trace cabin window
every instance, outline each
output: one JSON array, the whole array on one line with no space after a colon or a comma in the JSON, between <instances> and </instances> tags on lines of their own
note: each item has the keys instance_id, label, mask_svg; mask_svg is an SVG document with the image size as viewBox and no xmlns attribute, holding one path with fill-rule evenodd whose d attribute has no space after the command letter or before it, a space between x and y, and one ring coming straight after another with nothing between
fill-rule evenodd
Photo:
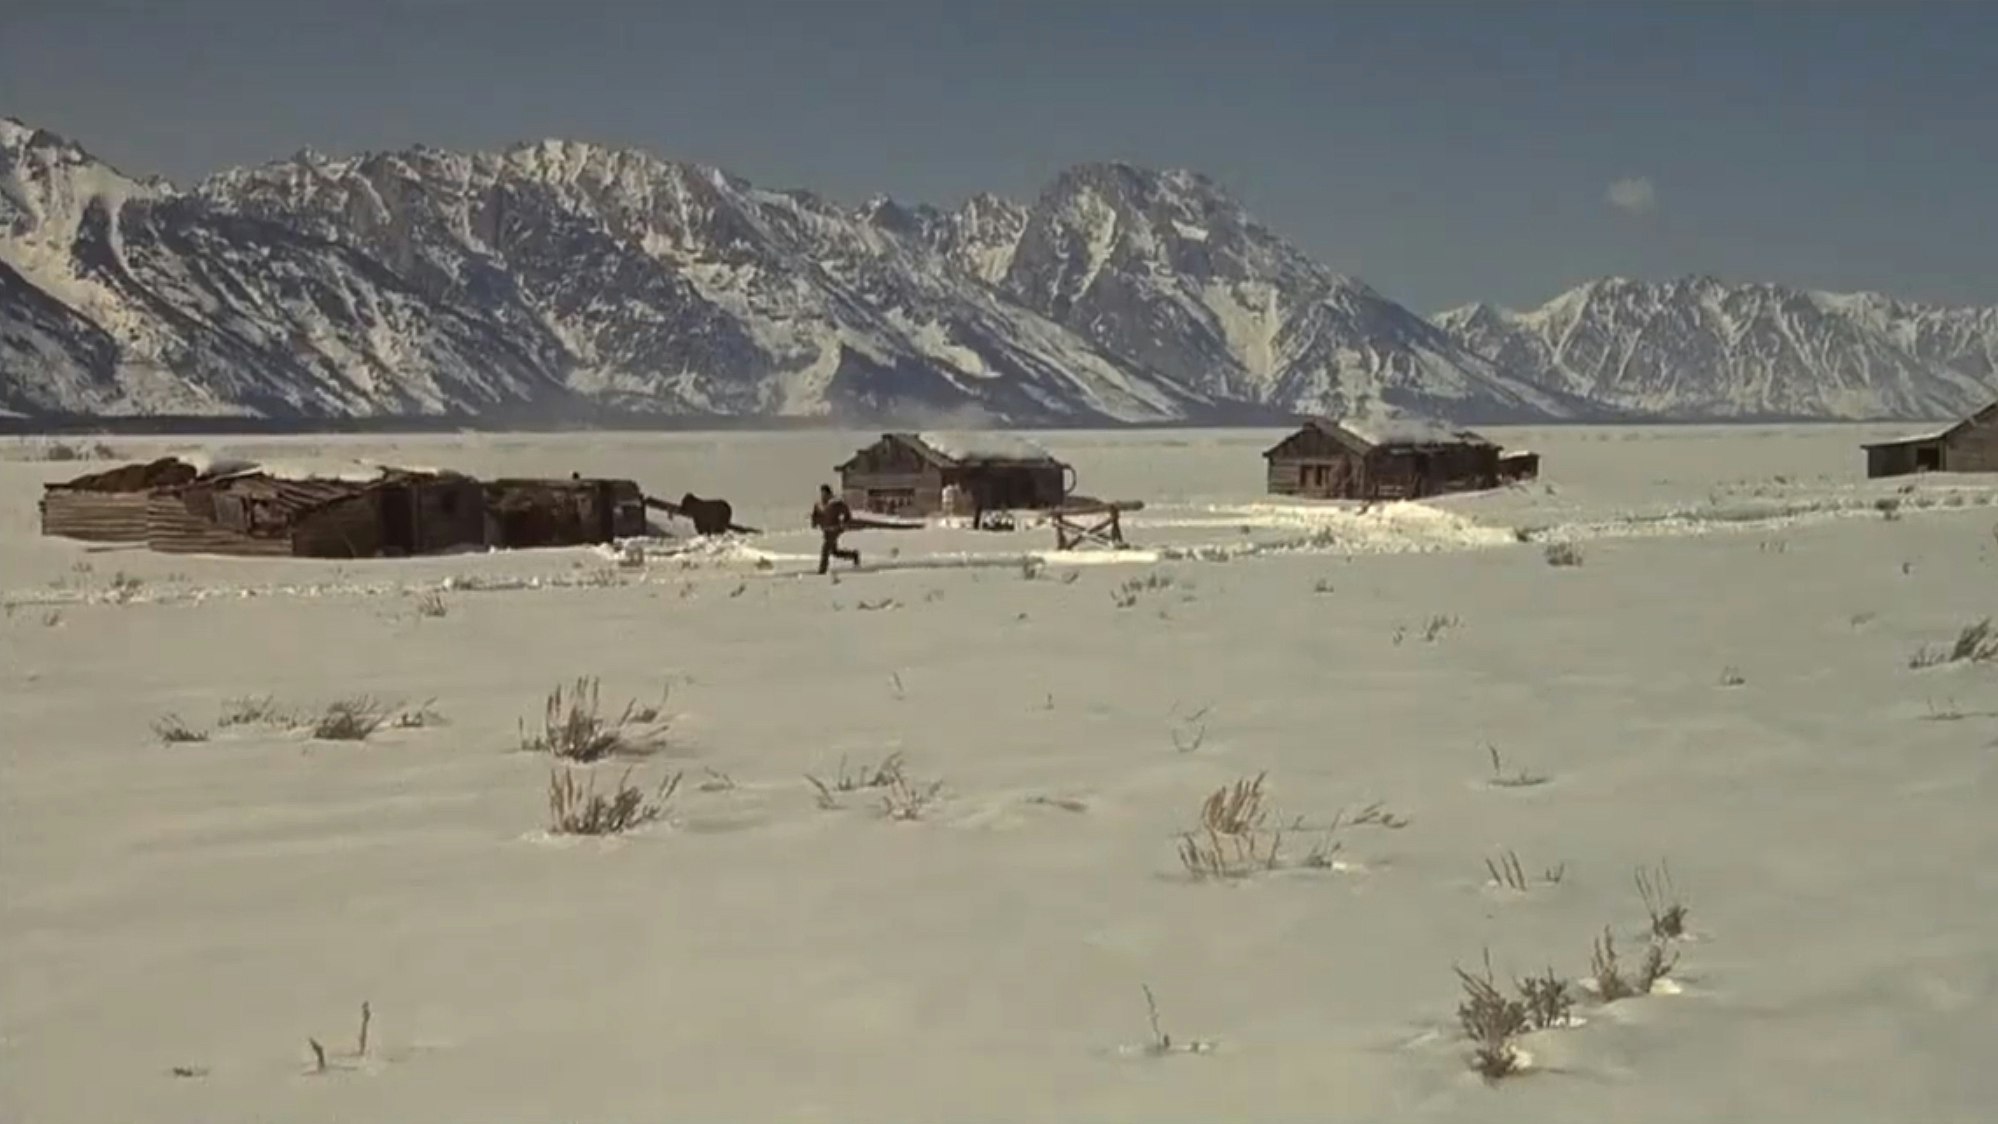
<instances>
[{"instance_id":1,"label":"cabin window","mask_svg":"<svg viewBox=\"0 0 1998 1124\"><path fill-rule=\"evenodd\" d=\"M912 509L916 503L915 489L911 488L893 488L891 489L869 489L866 494L866 505L870 510L881 513L891 514Z\"/></svg>"}]
</instances>

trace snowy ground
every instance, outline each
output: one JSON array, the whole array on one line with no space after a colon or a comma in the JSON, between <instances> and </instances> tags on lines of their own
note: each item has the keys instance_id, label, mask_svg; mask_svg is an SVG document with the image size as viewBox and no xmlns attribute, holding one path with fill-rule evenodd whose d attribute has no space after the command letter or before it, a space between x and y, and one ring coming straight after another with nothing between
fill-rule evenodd
<instances>
[{"instance_id":1,"label":"snowy ground","mask_svg":"<svg viewBox=\"0 0 1998 1124\"><path fill-rule=\"evenodd\" d=\"M1048 558L1051 530L866 532L864 568L817 579L804 509L860 434L229 440L210 450L333 467L367 458L486 472L631 475L655 494L724 496L767 535L737 543L540 552L359 563L166 557L35 537L37 484L93 467L0 456L0 1120L1091 1120L1978 1121L1998 1102L1989 1050L1998 1021L1998 662L1910 668L1911 654L1998 610L1998 478L1863 482L1857 443L1889 430L1818 428L1497 431L1545 455L1537 484L1421 505L1281 504L1261 495L1263 431L1041 435L1096 496L1147 500L1126 555ZM1452 964L1582 976L1604 925L1634 959L1646 926L1632 871L1664 859L1692 908L1677 970L1658 995L1577 1007L1580 1025L1526 1036L1527 1073L1489 1087L1465 1068ZM548 760L516 749L552 686L598 674L609 707L670 692L668 745L652 758L595 767L604 782L687 774L664 822L609 841L545 835ZM1342 826L1332 865L1196 882L1175 853L1209 791L1262 770L1280 818L1320 826L1379 801L1407 826ZM216 727L226 699L266 695L297 709L360 693L434 709L444 722L346 744L256 724ZM881 816L870 792L821 810L807 781L898 752L940 798L913 822ZM1149 1056L1146 984L1173 1039L1213 1048ZM1490 885L1485 861L1514 851L1530 879L1524 893ZM166 746L151 727L169 713L213 737ZM1495 786L1488 746L1544 784ZM361 1002L373 1009L368 1055L353 1058ZM1583 565L1549 566L1548 543L1574 543ZM1297 859L1325 840L1307 829L1282 844ZM442 588L443 617L419 614L418 596ZM124 453L191 444L111 440Z\"/></svg>"}]
</instances>

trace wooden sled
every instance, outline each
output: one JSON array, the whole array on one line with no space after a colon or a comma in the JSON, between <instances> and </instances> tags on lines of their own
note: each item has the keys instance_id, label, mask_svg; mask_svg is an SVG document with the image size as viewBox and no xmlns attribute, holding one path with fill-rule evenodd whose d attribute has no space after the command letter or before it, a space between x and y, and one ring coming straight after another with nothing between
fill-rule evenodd
<instances>
[{"instance_id":1,"label":"wooden sled","mask_svg":"<svg viewBox=\"0 0 1998 1124\"><path fill-rule=\"evenodd\" d=\"M1058 508L1048 510L1048 515L1057 535L1056 551L1068 551L1087 545L1116 550L1127 546L1121 530L1121 513L1143 510L1143 501L1098 501L1078 497Z\"/></svg>"}]
</instances>

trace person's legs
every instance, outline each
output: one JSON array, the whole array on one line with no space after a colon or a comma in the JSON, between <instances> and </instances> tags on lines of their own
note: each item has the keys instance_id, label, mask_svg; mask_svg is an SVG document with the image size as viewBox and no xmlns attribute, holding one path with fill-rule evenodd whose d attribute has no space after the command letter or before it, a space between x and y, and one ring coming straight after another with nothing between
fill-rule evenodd
<instances>
[{"instance_id":1,"label":"person's legs","mask_svg":"<svg viewBox=\"0 0 1998 1124\"><path fill-rule=\"evenodd\" d=\"M822 546L819 558L818 574L824 574L828 572L831 557L836 549L836 539L834 535L828 534L822 536Z\"/></svg>"}]
</instances>

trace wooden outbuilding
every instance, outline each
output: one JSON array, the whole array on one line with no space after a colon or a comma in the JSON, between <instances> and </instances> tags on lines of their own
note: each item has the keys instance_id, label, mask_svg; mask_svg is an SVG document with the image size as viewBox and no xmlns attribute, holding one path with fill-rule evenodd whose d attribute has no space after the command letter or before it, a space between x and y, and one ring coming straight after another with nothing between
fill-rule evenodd
<instances>
[{"instance_id":1,"label":"wooden outbuilding","mask_svg":"<svg viewBox=\"0 0 1998 1124\"><path fill-rule=\"evenodd\" d=\"M98 542L146 542L148 501L154 490L186 483L199 476L197 467L173 456L146 463L130 464L46 485L39 505L40 527L42 534Z\"/></svg>"},{"instance_id":2,"label":"wooden outbuilding","mask_svg":"<svg viewBox=\"0 0 1998 1124\"><path fill-rule=\"evenodd\" d=\"M159 552L340 558L361 558L435 553L483 547L486 527L484 496L478 481L454 474L382 470L368 477L288 477L260 468L154 490L148 502L146 542Z\"/></svg>"},{"instance_id":3,"label":"wooden outbuilding","mask_svg":"<svg viewBox=\"0 0 1998 1124\"><path fill-rule=\"evenodd\" d=\"M1265 452L1269 493L1310 498L1361 499L1413 498L1497 487L1502 478L1500 446L1475 433L1422 419L1335 419L1320 417L1307 420L1301 428ZM1536 457L1530 467L1537 474Z\"/></svg>"},{"instance_id":4,"label":"wooden outbuilding","mask_svg":"<svg viewBox=\"0 0 1998 1124\"><path fill-rule=\"evenodd\" d=\"M1871 443L1864 446L1868 478L1889 477L1924 472L1998 472L1998 401L1944 430L1886 442Z\"/></svg>"},{"instance_id":5,"label":"wooden outbuilding","mask_svg":"<svg viewBox=\"0 0 1998 1124\"><path fill-rule=\"evenodd\" d=\"M1052 509L1061 506L1076 480L1073 468L1029 441L997 433L963 434L887 433L836 467L846 502L853 510L903 516L925 516L939 513L972 515L988 511Z\"/></svg>"},{"instance_id":6,"label":"wooden outbuilding","mask_svg":"<svg viewBox=\"0 0 1998 1124\"><path fill-rule=\"evenodd\" d=\"M500 479L484 484L486 515L485 541L493 547L524 548L597 544L646 535L645 497L635 481L617 479L571 479Z\"/></svg>"}]
</instances>

